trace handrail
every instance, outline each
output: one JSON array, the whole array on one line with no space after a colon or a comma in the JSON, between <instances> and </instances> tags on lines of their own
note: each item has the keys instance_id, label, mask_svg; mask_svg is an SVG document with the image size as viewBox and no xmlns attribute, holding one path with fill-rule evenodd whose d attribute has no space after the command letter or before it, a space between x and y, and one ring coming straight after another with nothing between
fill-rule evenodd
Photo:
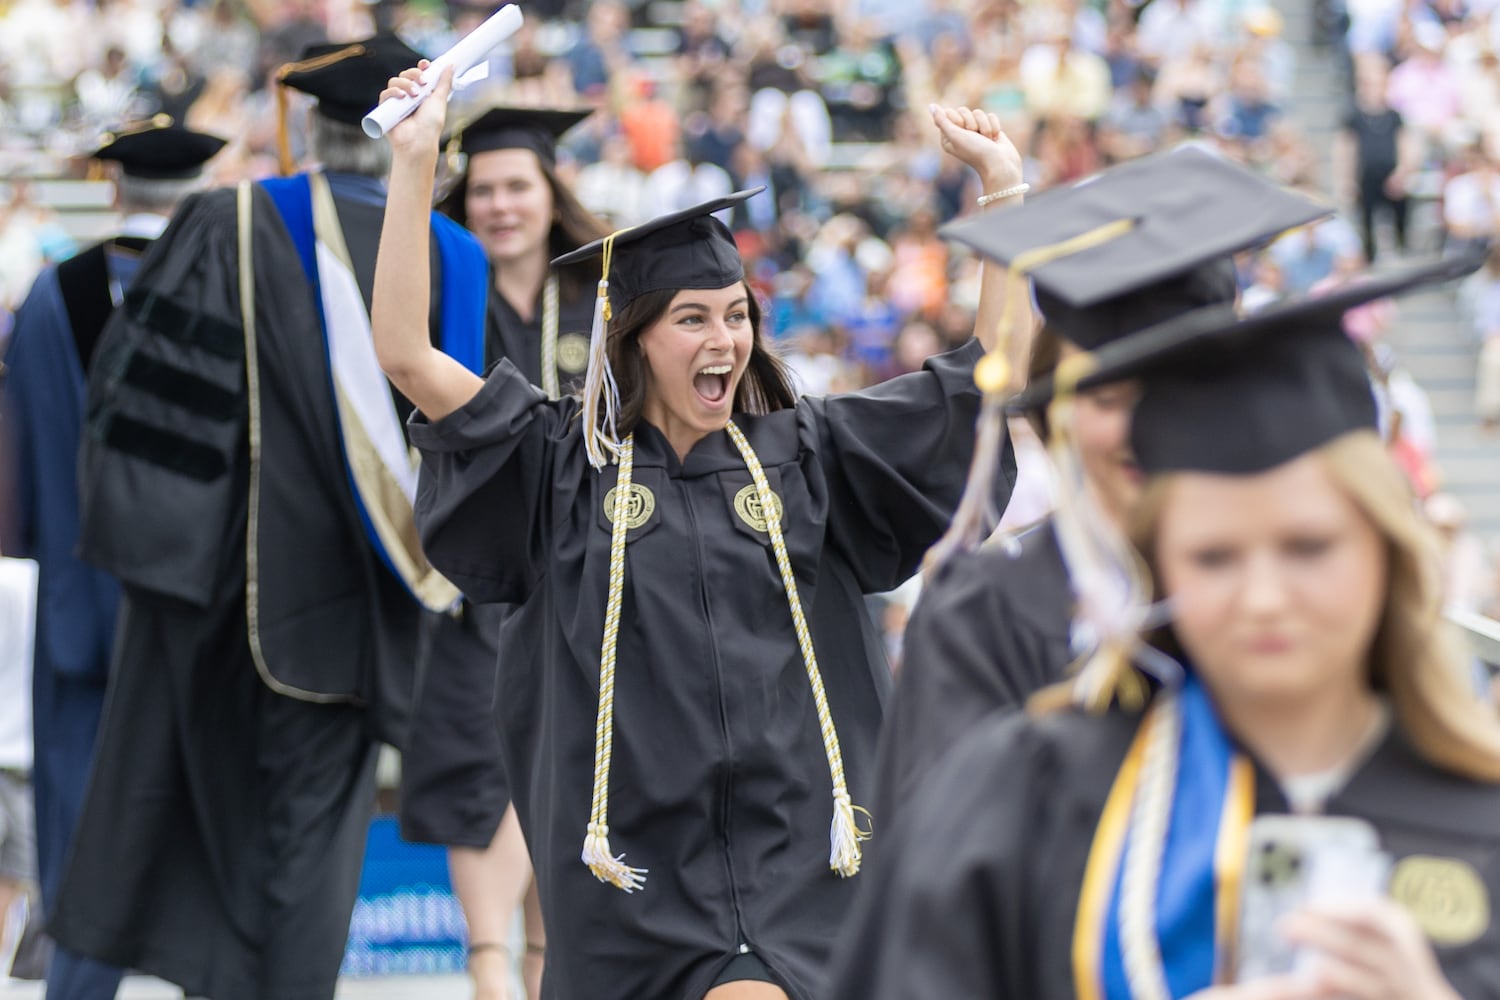
<instances>
[{"instance_id":1,"label":"handrail","mask_svg":"<svg viewBox=\"0 0 1500 1000\"><path fill-rule=\"evenodd\" d=\"M1500 670L1500 621L1476 613L1455 609L1447 609L1444 616L1462 632L1474 656L1494 669Z\"/></svg>"}]
</instances>

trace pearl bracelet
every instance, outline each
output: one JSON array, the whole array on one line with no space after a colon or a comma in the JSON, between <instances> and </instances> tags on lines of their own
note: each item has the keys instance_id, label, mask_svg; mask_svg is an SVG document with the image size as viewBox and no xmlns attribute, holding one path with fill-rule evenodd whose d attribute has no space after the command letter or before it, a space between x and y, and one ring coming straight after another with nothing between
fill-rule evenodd
<instances>
[{"instance_id":1,"label":"pearl bracelet","mask_svg":"<svg viewBox=\"0 0 1500 1000\"><path fill-rule=\"evenodd\" d=\"M1030 189L1029 183L1021 182L1013 186L979 196L976 200L978 206L982 208L994 202L1027 193Z\"/></svg>"}]
</instances>

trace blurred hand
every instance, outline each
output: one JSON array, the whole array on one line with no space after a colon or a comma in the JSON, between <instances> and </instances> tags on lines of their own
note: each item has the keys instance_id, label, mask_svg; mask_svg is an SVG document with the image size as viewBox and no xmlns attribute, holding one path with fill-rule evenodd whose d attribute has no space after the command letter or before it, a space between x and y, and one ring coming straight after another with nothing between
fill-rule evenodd
<instances>
[{"instance_id":1,"label":"blurred hand","mask_svg":"<svg viewBox=\"0 0 1500 1000\"><path fill-rule=\"evenodd\" d=\"M1022 181L1022 158L1011 141L1002 130L997 115L967 108L950 108L934 104L928 107L940 134L941 149L977 170L987 193L1016 185Z\"/></svg>"},{"instance_id":2,"label":"blurred hand","mask_svg":"<svg viewBox=\"0 0 1500 1000\"><path fill-rule=\"evenodd\" d=\"M1324 991L1315 995L1353 1000L1461 1000L1442 974L1429 940L1408 912L1387 898L1357 905L1313 908L1288 916L1280 927L1287 939L1320 953L1308 978Z\"/></svg>"},{"instance_id":3,"label":"blurred hand","mask_svg":"<svg viewBox=\"0 0 1500 1000\"><path fill-rule=\"evenodd\" d=\"M386 133L396 156L415 154L435 154L439 147L451 91L453 70L450 65L444 69L432 92L412 114ZM399 77L391 77L388 86L380 95L381 101L396 97L414 95L420 87L420 75L431 63L423 58L415 68L404 70Z\"/></svg>"}]
</instances>

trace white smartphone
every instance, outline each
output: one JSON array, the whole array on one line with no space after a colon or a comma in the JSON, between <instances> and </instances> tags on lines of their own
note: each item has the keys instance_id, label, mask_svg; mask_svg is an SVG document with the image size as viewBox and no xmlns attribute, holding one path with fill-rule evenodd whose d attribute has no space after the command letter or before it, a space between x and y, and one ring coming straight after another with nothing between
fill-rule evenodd
<instances>
[{"instance_id":1,"label":"white smartphone","mask_svg":"<svg viewBox=\"0 0 1500 1000\"><path fill-rule=\"evenodd\" d=\"M1381 850L1376 830L1364 820L1348 817L1264 815L1252 821L1243 875L1237 939L1234 956L1234 982L1303 971L1314 956L1284 940L1276 928L1281 917L1309 905L1356 903L1376 898L1384 892L1391 864L1389 856Z\"/></svg>"}]
</instances>

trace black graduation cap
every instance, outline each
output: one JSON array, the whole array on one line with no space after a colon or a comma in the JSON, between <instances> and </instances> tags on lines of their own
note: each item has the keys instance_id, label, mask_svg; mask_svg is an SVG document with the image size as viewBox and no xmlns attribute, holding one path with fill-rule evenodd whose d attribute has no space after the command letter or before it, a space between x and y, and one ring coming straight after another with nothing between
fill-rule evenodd
<instances>
[{"instance_id":1,"label":"black graduation cap","mask_svg":"<svg viewBox=\"0 0 1500 1000\"><path fill-rule=\"evenodd\" d=\"M125 174L146 179L188 179L199 175L205 163L226 146L226 140L181 126L169 114L158 114L149 119L128 125L102 136L100 147L93 153L93 158L117 162Z\"/></svg>"},{"instance_id":2,"label":"black graduation cap","mask_svg":"<svg viewBox=\"0 0 1500 1000\"><path fill-rule=\"evenodd\" d=\"M557 140L570 129L581 122L593 112L592 108L568 109L526 108L495 106L478 113L456 128L446 143L451 150L456 142L458 150L467 155L501 149L519 148L532 150L546 164L555 164Z\"/></svg>"},{"instance_id":3,"label":"black graduation cap","mask_svg":"<svg viewBox=\"0 0 1500 1000\"><path fill-rule=\"evenodd\" d=\"M1279 187L1244 168L1195 147L1187 146L1125 164L1068 187L1050 190L1016 208L977 216L945 227L941 234L1003 264L1018 267L1034 279L1037 301L1051 329L1087 351L1195 308L1234 301L1237 290L1231 255L1270 240L1283 232L1331 213L1330 207Z\"/></svg>"},{"instance_id":4,"label":"black graduation cap","mask_svg":"<svg viewBox=\"0 0 1500 1000\"><path fill-rule=\"evenodd\" d=\"M393 33L383 32L363 40L351 43L320 43L307 46L298 61L283 65L277 70L276 78L283 85L316 97L318 112L336 121L357 126L376 104L390 77L415 66L423 57Z\"/></svg>"},{"instance_id":5,"label":"black graduation cap","mask_svg":"<svg viewBox=\"0 0 1500 1000\"><path fill-rule=\"evenodd\" d=\"M731 231L711 214L742 202L764 190L758 186L695 205L616 232L551 261L554 268L602 257L602 272L590 341L590 352L583 393L582 419L589 461L598 469L619 455L620 445L614 422L620 403L605 349L612 312L650 291L725 288L744 279L743 263Z\"/></svg>"},{"instance_id":6,"label":"black graduation cap","mask_svg":"<svg viewBox=\"0 0 1500 1000\"><path fill-rule=\"evenodd\" d=\"M611 306L618 309L646 292L668 289L720 289L743 279L743 263L731 231L712 214L740 203L764 190L759 187L737 192L664 215L590 243L552 261L553 267L582 262L605 254L609 246L608 293Z\"/></svg>"},{"instance_id":7,"label":"black graduation cap","mask_svg":"<svg viewBox=\"0 0 1500 1000\"><path fill-rule=\"evenodd\" d=\"M1145 473L1177 471L1247 474L1268 470L1355 429L1377 427L1376 408L1363 354L1343 330L1343 313L1357 305L1470 273L1483 263L1483 254L1471 254L1426 264L1342 288L1331 294L1275 306L1241 319L1224 307L1203 309L1103 347L1092 356L1096 367L1076 384L1081 388L1136 376L1142 391L1132 416L1131 437L1135 458ZM1038 406L1053 394L1050 378L1017 397L1021 406Z\"/></svg>"}]
</instances>

